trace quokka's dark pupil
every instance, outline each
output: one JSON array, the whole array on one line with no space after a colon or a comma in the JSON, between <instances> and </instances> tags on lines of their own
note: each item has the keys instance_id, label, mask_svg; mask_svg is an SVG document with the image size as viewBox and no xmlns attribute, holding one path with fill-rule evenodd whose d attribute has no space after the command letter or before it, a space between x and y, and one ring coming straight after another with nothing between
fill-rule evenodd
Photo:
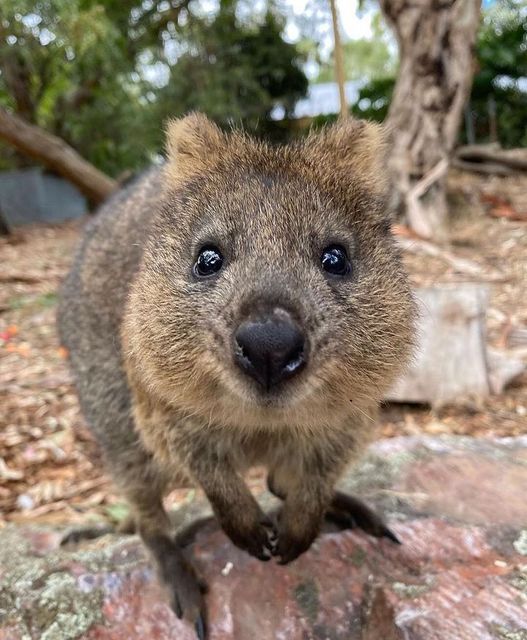
<instances>
[{"instance_id":1,"label":"quokka's dark pupil","mask_svg":"<svg viewBox=\"0 0 527 640\"><path fill-rule=\"evenodd\" d=\"M324 271L333 275L346 275L351 271L351 266L345 248L339 245L331 245L323 250L321 257L321 264Z\"/></svg>"},{"instance_id":2,"label":"quokka's dark pupil","mask_svg":"<svg viewBox=\"0 0 527 640\"><path fill-rule=\"evenodd\" d=\"M223 257L218 249L214 247L205 247L201 249L196 262L195 269L196 274L203 277L217 273L222 268L223 262Z\"/></svg>"}]
</instances>

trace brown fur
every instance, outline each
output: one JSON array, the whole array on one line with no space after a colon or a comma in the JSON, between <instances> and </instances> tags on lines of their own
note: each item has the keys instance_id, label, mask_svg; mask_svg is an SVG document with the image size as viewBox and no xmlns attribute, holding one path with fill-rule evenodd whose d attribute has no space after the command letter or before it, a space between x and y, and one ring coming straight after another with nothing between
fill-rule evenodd
<instances>
[{"instance_id":1,"label":"brown fur","mask_svg":"<svg viewBox=\"0 0 527 640\"><path fill-rule=\"evenodd\" d=\"M335 482L372 435L377 403L405 363L411 344L413 304L385 214L384 140L379 125L349 120L287 147L272 147L237 132L225 133L196 113L168 125L168 160L162 171L154 171L107 204L87 234L65 288L59 319L64 344L69 348L83 408L104 449L114 478L133 504L141 533L155 554L182 610L196 612L202 605L194 585L182 591L181 583L192 581L192 570L183 563L169 536L169 525L160 502L164 492L192 482L203 487L224 530L235 543L264 560L272 551L287 563L309 547L332 500ZM264 393L233 364L233 332L244 317L266 303L285 307L310 339L309 361L304 371L274 392ZM268 466L277 493L285 498L275 546L269 539L269 524L239 474L255 463ZM354 273L341 281L327 279L319 264L322 248L336 242L348 247ZM225 269L212 281L197 281L190 271L200 245L218 244L225 258ZM167 553L171 557L177 579L166 574Z\"/></svg>"}]
</instances>

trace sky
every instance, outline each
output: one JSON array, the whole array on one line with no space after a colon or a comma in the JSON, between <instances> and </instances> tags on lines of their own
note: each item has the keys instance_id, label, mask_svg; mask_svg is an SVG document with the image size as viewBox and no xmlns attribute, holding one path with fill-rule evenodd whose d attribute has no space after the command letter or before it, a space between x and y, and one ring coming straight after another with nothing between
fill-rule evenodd
<instances>
[{"instance_id":1,"label":"sky","mask_svg":"<svg viewBox=\"0 0 527 640\"><path fill-rule=\"evenodd\" d=\"M358 6L358 0L335 0L340 21L341 32L344 39L352 39L367 36L371 33L371 11L364 12L361 17L357 16ZM309 0L290 0L295 14L300 15L304 12ZM289 34L293 39L295 33Z\"/></svg>"},{"instance_id":2,"label":"sky","mask_svg":"<svg viewBox=\"0 0 527 640\"><path fill-rule=\"evenodd\" d=\"M338 12L341 38L345 40L367 37L372 33L371 23L373 14L373 8L361 12L358 16L358 0L336 0L337 12ZM328 29L326 36L319 41L319 55L322 60L329 58L333 47L333 35L332 30ZM314 4L313 0L287 0L283 5L289 5L296 17L302 17L306 12L306 6ZM284 35L289 41L294 42L298 40L300 33L295 18L290 18L287 22ZM304 69L309 79L313 79L318 75L319 69L317 64L312 61L306 64ZM327 19L330 25L329 10ZM329 0L325 0L329 6Z\"/></svg>"},{"instance_id":3,"label":"sky","mask_svg":"<svg viewBox=\"0 0 527 640\"><path fill-rule=\"evenodd\" d=\"M342 36L346 39L353 39L367 36L371 34L371 11L363 12L365 14L357 17L358 5L358 0L337 0L336 5L340 20L340 24ZM299 2L303 2L303 0L294 0L293 4Z\"/></svg>"}]
</instances>

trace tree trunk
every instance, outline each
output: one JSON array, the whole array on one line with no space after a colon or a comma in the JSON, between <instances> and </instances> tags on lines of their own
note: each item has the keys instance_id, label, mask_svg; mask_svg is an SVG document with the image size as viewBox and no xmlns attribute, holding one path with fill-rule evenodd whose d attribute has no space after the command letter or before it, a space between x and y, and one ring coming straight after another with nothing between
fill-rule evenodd
<instances>
[{"instance_id":1,"label":"tree trunk","mask_svg":"<svg viewBox=\"0 0 527 640\"><path fill-rule=\"evenodd\" d=\"M0 106L0 136L18 150L23 153L42 163L76 185L92 202L96 204L106 199L117 187L117 182L107 176L85 160L72 148L59 138L34 125L28 123Z\"/></svg>"},{"instance_id":2,"label":"tree trunk","mask_svg":"<svg viewBox=\"0 0 527 640\"><path fill-rule=\"evenodd\" d=\"M330 0L330 6L331 10L334 40L334 51L335 73L339 91L340 109L340 118L346 118L348 114L347 101L345 91L345 78L343 58L342 47L340 36L338 13L336 5L336 0Z\"/></svg>"},{"instance_id":3,"label":"tree trunk","mask_svg":"<svg viewBox=\"0 0 527 640\"><path fill-rule=\"evenodd\" d=\"M397 36L400 56L400 68L387 120L392 139L389 167L392 179L395 209L404 214L413 230L425 238L446 239L447 210L445 180L449 159L456 142L464 105L469 95L474 70L473 54L480 13L480 0L380 0L381 10Z\"/></svg>"}]
</instances>

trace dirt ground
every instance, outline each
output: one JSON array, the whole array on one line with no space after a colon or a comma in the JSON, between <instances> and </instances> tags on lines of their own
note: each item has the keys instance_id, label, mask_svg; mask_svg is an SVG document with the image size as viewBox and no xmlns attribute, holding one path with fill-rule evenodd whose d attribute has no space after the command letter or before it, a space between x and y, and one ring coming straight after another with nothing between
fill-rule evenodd
<instances>
[{"instance_id":1,"label":"dirt ground","mask_svg":"<svg viewBox=\"0 0 527 640\"><path fill-rule=\"evenodd\" d=\"M82 420L63 351L59 346L55 331L54 318L58 286L70 263L81 225L69 223L58 226L32 226L17 230L14 236L0 241L0 524L9 521L41 521L77 524L104 518L119 521L126 513L126 506L114 492L108 479L100 470L98 452ZM486 281L491 292L487 323L488 342L527 362L527 178L481 178L468 174L454 173L448 178L452 209L452 254L475 262L482 272L474 276L455 268L444 258L425 255L419 250L419 242L405 252L405 261L415 285L430 285L441 282ZM503 394L482 400L469 400L437 410L426 407L391 405L383 409L379 438L423 433L438 434L464 434L482 437L527 434L527 376L523 375L507 388ZM170 498L176 502L190 498L193 491L179 491ZM255 471L249 482L256 488L261 487L261 472Z\"/></svg>"}]
</instances>

